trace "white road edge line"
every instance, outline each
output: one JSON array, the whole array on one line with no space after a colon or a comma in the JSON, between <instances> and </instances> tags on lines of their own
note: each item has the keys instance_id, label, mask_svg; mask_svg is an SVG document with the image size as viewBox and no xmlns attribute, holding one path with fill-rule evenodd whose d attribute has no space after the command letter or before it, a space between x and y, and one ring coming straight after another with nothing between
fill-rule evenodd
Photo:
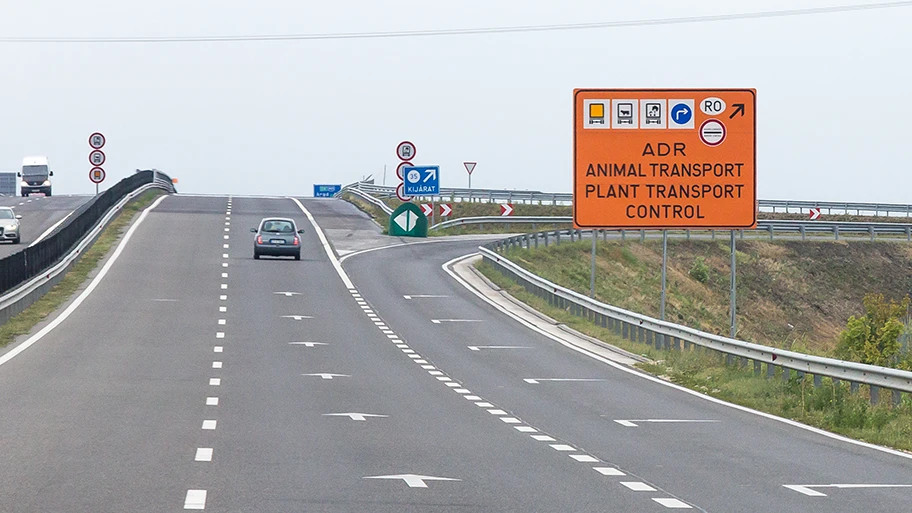
<instances>
[{"instance_id":1,"label":"white road edge line","mask_svg":"<svg viewBox=\"0 0 912 513\"><path fill-rule=\"evenodd\" d=\"M138 219L128 230L111 256L96 276L79 296L57 317L46 326L17 346L0 357L0 366L8 362L40 340L67 319L95 289L119 257L136 230L142 223L149 212L158 206L167 196L161 196L142 212Z\"/></svg>"},{"instance_id":2,"label":"white road edge line","mask_svg":"<svg viewBox=\"0 0 912 513\"><path fill-rule=\"evenodd\" d=\"M45 238L55 229L65 221L73 214L74 210L69 213L60 220L54 224L44 232L35 239L28 247L32 247L40 242Z\"/></svg>"},{"instance_id":3,"label":"white road edge line","mask_svg":"<svg viewBox=\"0 0 912 513\"><path fill-rule=\"evenodd\" d=\"M621 371L688 394L713 403L779 422L835 440L912 460L912 454L902 452L894 449L852 439L795 421L724 401L658 378L628 367L576 346L544 331L511 313L482 294L453 271L450 267L464 260L476 257L479 253L474 253L455 258L442 264L442 269L461 285L497 310L526 328L557 342L564 346Z\"/></svg>"},{"instance_id":4,"label":"white road edge line","mask_svg":"<svg viewBox=\"0 0 912 513\"><path fill-rule=\"evenodd\" d=\"M291 197L290 199L295 202L308 219L318 236L325 251L333 266L347 288L351 290L355 288L352 282L342 267L340 261L335 255L331 246L322 230L312 215L300 201L296 198Z\"/></svg>"}]
</instances>

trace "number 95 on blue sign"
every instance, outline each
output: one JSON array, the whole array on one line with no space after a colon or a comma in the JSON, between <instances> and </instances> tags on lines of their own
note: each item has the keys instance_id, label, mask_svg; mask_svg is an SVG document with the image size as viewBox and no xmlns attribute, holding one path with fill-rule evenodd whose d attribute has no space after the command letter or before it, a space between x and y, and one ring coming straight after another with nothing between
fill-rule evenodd
<instances>
[{"instance_id":1,"label":"number 95 on blue sign","mask_svg":"<svg viewBox=\"0 0 912 513\"><path fill-rule=\"evenodd\" d=\"M422 195L439 195L440 191L440 175L439 166L410 166L403 168L404 186L404 194L409 196Z\"/></svg>"}]
</instances>

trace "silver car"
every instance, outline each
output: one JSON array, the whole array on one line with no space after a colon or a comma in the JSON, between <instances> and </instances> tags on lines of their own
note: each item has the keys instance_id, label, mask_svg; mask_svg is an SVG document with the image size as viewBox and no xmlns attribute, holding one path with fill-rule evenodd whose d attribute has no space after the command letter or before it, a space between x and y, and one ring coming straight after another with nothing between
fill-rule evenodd
<instances>
[{"instance_id":1,"label":"silver car","mask_svg":"<svg viewBox=\"0 0 912 513\"><path fill-rule=\"evenodd\" d=\"M298 230L293 219L287 218L262 218L258 228L252 228L251 232L255 233L253 259L259 259L261 255L276 256L293 256L295 260L300 260L301 254L301 242L298 234L305 233L303 229Z\"/></svg>"},{"instance_id":2,"label":"silver car","mask_svg":"<svg viewBox=\"0 0 912 513\"><path fill-rule=\"evenodd\" d=\"M15 213L13 209L9 207L0 207L0 240L11 240L13 244L18 244L20 241L20 224L19 220L23 217Z\"/></svg>"}]
</instances>

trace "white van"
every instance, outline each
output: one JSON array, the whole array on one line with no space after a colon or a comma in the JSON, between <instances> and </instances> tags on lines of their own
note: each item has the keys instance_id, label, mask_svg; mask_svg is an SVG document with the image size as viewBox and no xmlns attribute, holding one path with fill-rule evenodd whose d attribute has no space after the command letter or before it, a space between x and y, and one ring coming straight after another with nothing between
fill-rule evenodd
<instances>
[{"instance_id":1,"label":"white van","mask_svg":"<svg viewBox=\"0 0 912 513\"><path fill-rule=\"evenodd\" d=\"M24 197L28 196L32 193L42 193L46 196L52 196L52 188L50 178L54 174L50 169L47 157L41 156L33 156L23 158L22 170L17 175L21 177L20 188L21 195Z\"/></svg>"}]
</instances>

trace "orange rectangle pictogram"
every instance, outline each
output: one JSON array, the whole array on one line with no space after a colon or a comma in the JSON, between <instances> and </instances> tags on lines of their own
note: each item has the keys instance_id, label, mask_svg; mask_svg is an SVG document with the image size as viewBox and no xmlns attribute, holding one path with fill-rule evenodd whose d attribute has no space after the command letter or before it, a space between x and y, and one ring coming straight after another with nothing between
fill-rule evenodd
<instances>
[{"instance_id":1,"label":"orange rectangle pictogram","mask_svg":"<svg viewBox=\"0 0 912 513\"><path fill-rule=\"evenodd\" d=\"M740 229L756 227L756 89L575 89L574 95L574 178L573 221L577 228L630 228L643 229L702 228Z\"/></svg>"}]
</instances>

